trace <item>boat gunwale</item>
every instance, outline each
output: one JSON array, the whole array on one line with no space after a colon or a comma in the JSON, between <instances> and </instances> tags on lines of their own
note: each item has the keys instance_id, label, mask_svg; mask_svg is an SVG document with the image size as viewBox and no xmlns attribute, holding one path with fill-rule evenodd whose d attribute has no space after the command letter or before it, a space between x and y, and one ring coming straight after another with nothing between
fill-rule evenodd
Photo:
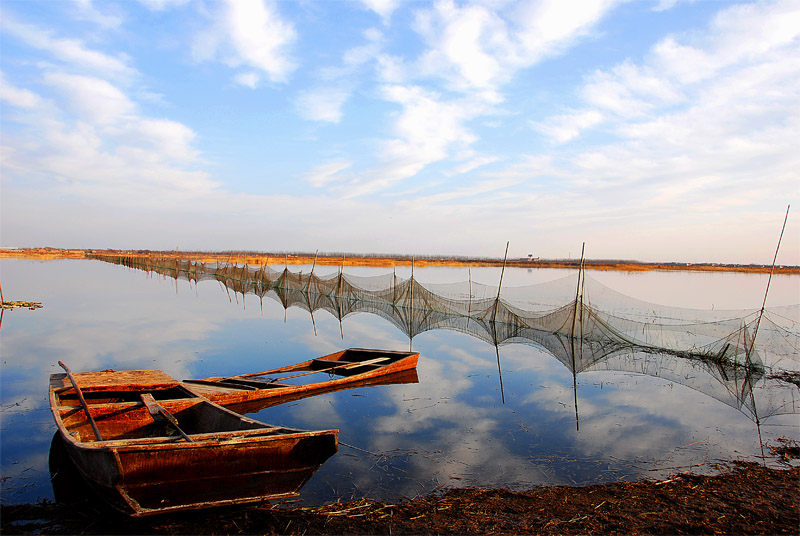
<instances>
[{"instance_id":1,"label":"boat gunwale","mask_svg":"<svg viewBox=\"0 0 800 536\"><path fill-rule=\"evenodd\" d=\"M239 421L258 425L257 428L188 434L194 441L190 443L179 436L163 436L120 439L94 440L79 440L73 436L63 418L62 412L80 412L80 406L62 406L57 403L55 389L50 389L51 409L61 436L69 443L80 449L125 449L125 447L137 448L141 446L157 447L161 445L166 448L204 448L260 442L268 438L291 440L301 438L335 434L338 442L338 430L302 430L288 427L271 425L234 412L218 404L199 396L191 399L180 399L176 402L191 403L195 406L202 405L205 410L232 415ZM90 404L89 408L110 410L117 409L132 409L145 406L143 402L121 402L113 403Z\"/></svg>"},{"instance_id":2,"label":"boat gunwale","mask_svg":"<svg viewBox=\"0 0 800 536\"><path fill-rule=\"evenodd\" d=\"M397 357L397 359L389 363L368 365L365 366L375 366L375 369L350 376L346 376L332 381L337 381L343 379L362 378L376 371L380 374L391 372L382 370L382 368L394 370L396 365L414 357L419 358L419 352L357 348L350 348L307 360L302 362L273 369L259 373L251 373L238 375L216 376L198 379L184 380L183 384L194 382L217 382L228 379L238 379L269 374L276 374L299 371L319 372L324 373L327 369L312 370L312 366L315 362L326 361L336 362L343 356L349 352L362 352L370 354L390 354L386 357ZM295 388L314 384L299 384L297 385L287 385L287 388ZM359 361L343 362L355 365ZM417 365L415 361L409 368ZM276 381L282 381L279 377Z\"/></svg>"}]
</instances>

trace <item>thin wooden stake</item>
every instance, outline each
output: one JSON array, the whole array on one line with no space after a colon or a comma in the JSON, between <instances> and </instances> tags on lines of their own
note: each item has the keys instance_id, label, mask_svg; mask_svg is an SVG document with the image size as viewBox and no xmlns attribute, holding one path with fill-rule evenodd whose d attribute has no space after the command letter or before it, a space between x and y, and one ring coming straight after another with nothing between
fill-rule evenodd
<instances>
[{"instance_id":1,"label":"thin wooden stake","mask_svg":"<svg viewBox=\"0 0 800 536\"><path fill-rule=\"evenodd\" d=\"M750 361L750 355L752 354L760 324L762 318L765 310L769 288L774 271L778 253L788 218L790 207L788 204L785 217L773 260L769 278L768 281L762 306L756 325L749 350L746 355L748 362Z\"/></svg>"},{"instance_id":2,"label":"thin wooden stake","mask_svg":"<svg viewBox=\"0 0 800 536\"><path fill-rule=\"evenodd\" d=\"M577 367L575 355L575 326L578 314L578 306L581 304L580 314L583 315L582 302L582 285L585 247L585 241L582 245L581 259L579 267L578 281L576 289L576 294L570 342L572 366L574 399L576 416L576 430L579 431L579 427L577 399ZM581 319L581 338L582 336L582 317ZM582 337L581 339L581 354L582 352Z\"/></svg>"},{"instance_id":3,"label":"thin wooden stake","mask_svg":"<svg viewBox=\"0 0 800 536\"><path fill-rule=\"evenodd\" d=\"M503 277L504 275L504 271L506 264L508 250L510 242L508 240L506 248L503 265L501 270L501 274L498 289L492 320L492 322L495 322L498 309Z\"/></svg>"},{"instance_id":4,"label":"thin wooden stake","mask_svg":"<svg viewBox=\"0 0 800 536\"><path fill-rule=\"evenodd\" d=\"M496 330L495 332L495 344L497 361L499 378L501 394L501 400L503 405L505 404L504 395L504 391L502 373L500 361L499 351L499 347L497 344Z\"/></svg>"},{"instance_id":5,"label":"thin wooden stake","mask_svg":"<svg viewBox=\"0 0 800 536\"><path fill-rule=\"evenodd\" d=\"M469 290L469 296L468 313L468 317L472 318L471 317L471 313L472 291L471 271L471 267L468 267Z\"/></svg>"},{"instance_id":6,"label":"thin wooden stake","mask_svg":"<svg viewBox=\"0 0 800 536\"><path fill-rule=\"evenodd\" d=\"M413 339L413 319L414 315L413 310L413 300L414 278L414 257L412 256L411 268L410 291L409 323L409 334L410 338L409 351L412 351Z\"/></svg>"},{"instance_id":7,"label":"thin wooden stake","mask_svg":"<svg viewBox=\"0 0 800 536\"><path fill-rule=\"evenodd\" d=\"M583 268L585 245L585 241L582 246L581 259L579 267L578 282L577 281L576 294L575 305L573 314L573 318L571 335L574 340L575 334L575 325L577 316L578 306L580 300L581 282L583 274Z\"/></svg>"},{"instance_id":8,"label":"thin wooden stake","mask_svg":"<svg viewBox=\"0 0 800 536\"><path fill-rule=\"evenodd\" d=\"M307 293L310 287L311 282L313 278L313 275L317 259L318 249L315 252L315 254L309 279L308 283L306 287L305 292Z\"/></svg>"}]
</instances>

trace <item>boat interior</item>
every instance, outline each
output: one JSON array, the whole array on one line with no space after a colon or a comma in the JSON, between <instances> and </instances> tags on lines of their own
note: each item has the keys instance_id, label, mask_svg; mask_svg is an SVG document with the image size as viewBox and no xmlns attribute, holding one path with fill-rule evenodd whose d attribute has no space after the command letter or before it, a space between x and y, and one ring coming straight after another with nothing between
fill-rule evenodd
<instances>
[{"instance_id":1,"label":"boat interior","mask_svg":"<svg viewBox=\"0 0 800 536\"><path fill-rule=\"evenodd\" d=\"M144 403L126 402L127 403L95 404L90 406L91 413L103 441L111 441L154 438L181 440L181 434L166 418L151 415ZM223 409L207 401L195 398L181 401L171 401L162 405L176 419L184 433L199 438L250 430L261 430L268 433L277 433L284 429L270 426ZM98 441L81 406L61 406L58 410L61 418L69 434L79 442L91 442Z\"/></svg>"}]
</instances>

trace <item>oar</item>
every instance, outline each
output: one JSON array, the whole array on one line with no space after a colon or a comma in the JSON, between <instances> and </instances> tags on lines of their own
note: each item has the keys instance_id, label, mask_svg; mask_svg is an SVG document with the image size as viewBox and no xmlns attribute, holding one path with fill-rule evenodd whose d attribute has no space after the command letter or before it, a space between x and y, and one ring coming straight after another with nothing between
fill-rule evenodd
<instances>
[{"instance_id":1,"label":"oar","mask_svg":"<svg viewBox=\"0 0 800 536\"><path fill-rule=\"evenodd\" d=\"M176 418L162 406L156 402L151 393L144 393L139 396L152 416L156 416L160 414L167 419L186 441L193 442L193 441L180 427Z\"/></svg>"},{"instance_id":2,"label":"oar","mask_svg":"<svg viewBox=\"0 0 800 536\"><path fill-rule=\"evenodd\" d=\"M73 376L71 371L63 361L58 361L58 363L65 371L76 392L87 418L98 441L103 441L99 430L90 412L81 390L78 386L76 381Z\"/></svg>"},{"instance_id":3,"label":"oar","mask_svg":"<svg viewBox=\"0 0 800 536\"><path fill-rule=\"evenodd\" d=\"M294 376L290 376L281 378L279 380L283 380L320 372L325 372L341 368L351 368L357 366L373 364L390 359L390 357L382 357L362 362L347 362L342 364L327 368L308 372ZM235 376L227 377L230 378L244 378L256 376L260 376L279 372L288 367L281 367L283 368L274 369L262 372L244 374Z\"/></svg>"}]
</instances>

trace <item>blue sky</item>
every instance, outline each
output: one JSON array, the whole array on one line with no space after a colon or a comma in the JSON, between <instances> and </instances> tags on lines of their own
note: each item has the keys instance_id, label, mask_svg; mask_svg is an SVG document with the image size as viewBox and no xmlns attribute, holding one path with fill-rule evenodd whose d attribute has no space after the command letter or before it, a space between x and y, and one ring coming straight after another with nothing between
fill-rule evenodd
<instances>
[{"instance_id":1,"label":"blue sky","mask_svg":"<svg viewBox=\"0 0 800 536\"><path fill-rule=\"evenodd\" d=\"M771 262L787 205L797 199L800 183L800 2L681 1L513 2L296 1L127 0L123 2L1 0L0 9L0 68L1 242L3 246L298 251L502 256L508 240L511 256L576 257L585 241L589 258L760 263ZM800 265L800 217L791 212L778 263Z\"/></svg>"}]
</instances>

